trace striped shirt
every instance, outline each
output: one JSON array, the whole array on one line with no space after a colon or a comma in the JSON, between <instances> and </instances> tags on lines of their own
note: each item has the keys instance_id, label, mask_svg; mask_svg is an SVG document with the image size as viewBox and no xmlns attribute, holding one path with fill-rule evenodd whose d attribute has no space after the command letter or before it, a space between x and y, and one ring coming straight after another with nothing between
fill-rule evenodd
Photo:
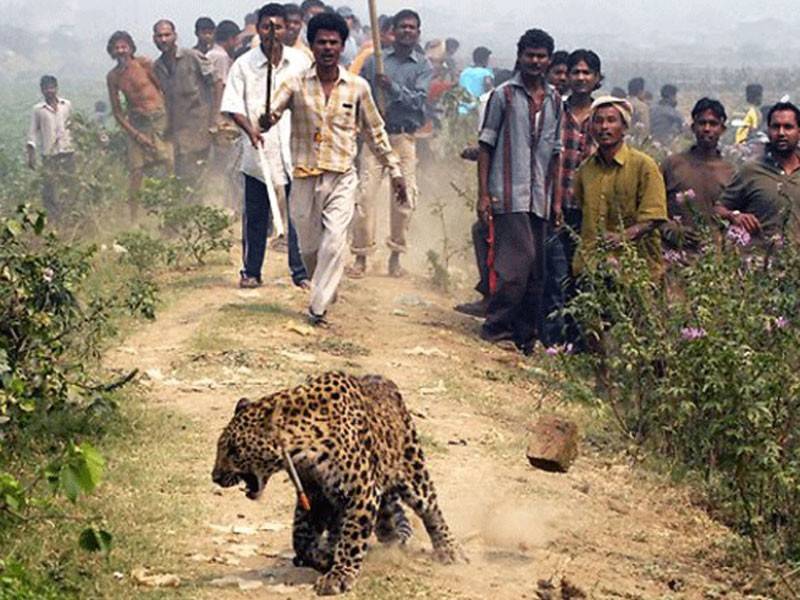
<instances>
[{"instance_id":1,"label":"striped shirt","mask_svg":"<svg viewBox=\"0 0 800 600\"><path fill-rule=\"evenodd\" d=\"M591 137L589 130L591 120L588 115L582 123L577 121L576 116L570 111L569 103L565 101L562 126L561 178L562 184L562 204L564 208L569 209L580 210L580 206L575 197L574 188L575 175L580 164L596 150L596 144Z\"/></svg>"},{"instance_id":2,"label":"striped shirt","mask_svg":"<svg viewBox=\"0 0 800 600\"><path fill-rule=\"evenodd\" d=\"M327 101L315 68L313 66L304 73L289 79L280 85L272 102L273 121L279 119L285 109L291 110L291 145L295 177L304 177L317 175L323 172L344 173L353 168L357 154L357 132L362 131L365 139L382 165L388 168L392 177L401 177L398 157L393 153L384 125L366 81L339 66L339 76Z\"/></svg>"}]
</instances>

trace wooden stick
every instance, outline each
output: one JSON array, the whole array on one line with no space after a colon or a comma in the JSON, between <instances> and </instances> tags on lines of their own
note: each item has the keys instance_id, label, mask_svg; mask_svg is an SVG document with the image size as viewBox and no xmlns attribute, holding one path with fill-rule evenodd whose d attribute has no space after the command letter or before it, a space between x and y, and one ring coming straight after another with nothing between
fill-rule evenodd
<instances>
[{"instance_id":1,"label":"wooden stick","mask_svg":"<svg viewBox=\"0 0 800 600\"><path fill-rule=\"evenodd\" d=\"M375 76L384 75L384 69L381 42L381 34L377 10L376 0L368 0L370 22L373 42ZM383 92L380 86L376 85L377 101L379 108L383 109Z\"/></svg>"}]
</instances>

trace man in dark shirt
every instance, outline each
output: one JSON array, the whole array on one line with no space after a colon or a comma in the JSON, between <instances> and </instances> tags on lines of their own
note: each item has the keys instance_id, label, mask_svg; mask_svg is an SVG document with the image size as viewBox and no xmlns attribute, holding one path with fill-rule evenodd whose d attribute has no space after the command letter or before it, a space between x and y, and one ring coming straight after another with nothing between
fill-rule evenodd
<instances>
[{"instance_id":1,"label":"man in dark shirt","mask_svg":"<svg viewBox=\"0 0 800 600\"><path fill-rule=\"evenodd\" d=\"M770 109L767 120L769 141L763 158L758 161L747 163L740 168L730 185L726 188L716 210L720 217L754 237L763 246L779 242L786 238L790 241L796 242L800 233L798 214L800 206L800 158L797 145L800 140L800 108L789 102L779 102Z\"/></svg>"},{"instance_id":2,"label":"man in dark shirt","mask_svg":"<svg viewBox=\"0 0 800 600\"><path fill-rule=\"evenodd\" d=\"M153 27L153 41L162 54L154 63L154 72L164 93L168 117L168 130L175 149L175 174L194 187L204 172L211 144L209 129L215 121L214 106L218 106L223 82L214 80L213 66L204 56L195 51L178 47L174 24L167 20L160 20Z\"/></svg>"},{"instance_id":3,"label":"man in dark shirt","mask_svg":"<svg viewBox=\"0 0 800 600\"><path fill-rule=\"evenodd\" d=\"M400 158L400 166L407 185L408 201L405 205L400 203L390 194L390 233L387 244L391 251L388 268L389 274L397 278L405 274L400 264L400 255L407 251L407 233L411 217L417 201L416 168L417 163L415 134L425 123L425 105L432 75L431 65L422 53L417 51L421 23L419 14L405 8L393 17L395 40L393 46L384 52L384 74L376 75L374 55L366 60L361 74L370 84L384 116L391 146ZM354 264L348 269L348 275L357 278L365 274L367 256L375 250L376 213L376 201L383 178L383 169L370 151L362 155L363 184L354 219L351 251L356 257Z\"/></svg>"},{"instance_id":4,"label":"man in dark shirt","mask_svg":"<svg viewBox=\"0 0 800 600\"><path fill-rule=\"evenodd\" d=\"M658 104L651 107L650 112L650 129L652 137L657 141L663 144L667 144L680 134L683 127L683 118L676 108L677 104L677 89L674 85L668 84L661 87L661 98Z\"/></svg>"},{"instance_id":5,"label":"man in dark shirt","mask_svg":"<svg viewBox=\"0 0 800 600\"><path fill-rule=\"evenodd\" d=\"M669 220L661 228L662 238L669 247L691 249L697 241L695 234L698 218L710 226L714 219L714 207L725 187L732 179L735 169L732 163L722 158L719 148L719 141L726 129L725 123L727 117L724 106L717 100L702 97L692 109L692 129L697 142L687 151L669 156L661 166L667 192Z\"/></svg>"}]
</instances>

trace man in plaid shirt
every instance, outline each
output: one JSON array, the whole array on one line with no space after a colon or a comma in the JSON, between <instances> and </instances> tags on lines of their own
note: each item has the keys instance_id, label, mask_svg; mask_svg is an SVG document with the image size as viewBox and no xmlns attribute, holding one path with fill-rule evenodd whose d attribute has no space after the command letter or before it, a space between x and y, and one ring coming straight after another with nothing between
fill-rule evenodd
<instances>
[{"instance_id":1,"label":"man in plaid shirt","mask_svg":"<svg viewBox=\"0 0 800 600\"><path fill-rule=\"evenodd\" d=\"M357 154L357 133L360 129L377 159L390 172L393 190L401 204L408 202L405 182L368 84L364 79L339 67L339 59L349 32L345 20L335 13L321 13L308 21L307 36L316 63L304 73L281 84L272 103L271 123L277 122L285 110L291 110L291 147L294 164L294 180L290 200L290 212L297 229L300 248L307 271L312 277L312 289L309 311L310 320L317 325L324 325L327 308L334 300L344 269L344 258L347 242L347 230L353 217L358 179L354 164Z\"/></svg>"}]
</instances>

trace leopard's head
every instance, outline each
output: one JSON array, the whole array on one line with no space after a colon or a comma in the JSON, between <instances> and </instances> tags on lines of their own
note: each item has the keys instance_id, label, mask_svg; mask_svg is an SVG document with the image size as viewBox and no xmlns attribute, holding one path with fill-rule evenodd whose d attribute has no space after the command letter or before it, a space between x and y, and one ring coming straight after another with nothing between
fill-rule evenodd
<instances>
[{"instance_id":1,"label":"leopard's head","mask_svg":"<svg viewBox=\"0 0 800 600\"><path fill-rule=\"evenodd\" d=\"M221 434L218 442L216 460L212 473L212 481L223 487L231 487L242 481L246 485L246 497L255 500L260 496L271 475L283 469L283 460L279 442L269 422L275 407L273 398L268 397L253 402L243 398L237 404L234 415Z\"/></svg>"}]
</instances>

